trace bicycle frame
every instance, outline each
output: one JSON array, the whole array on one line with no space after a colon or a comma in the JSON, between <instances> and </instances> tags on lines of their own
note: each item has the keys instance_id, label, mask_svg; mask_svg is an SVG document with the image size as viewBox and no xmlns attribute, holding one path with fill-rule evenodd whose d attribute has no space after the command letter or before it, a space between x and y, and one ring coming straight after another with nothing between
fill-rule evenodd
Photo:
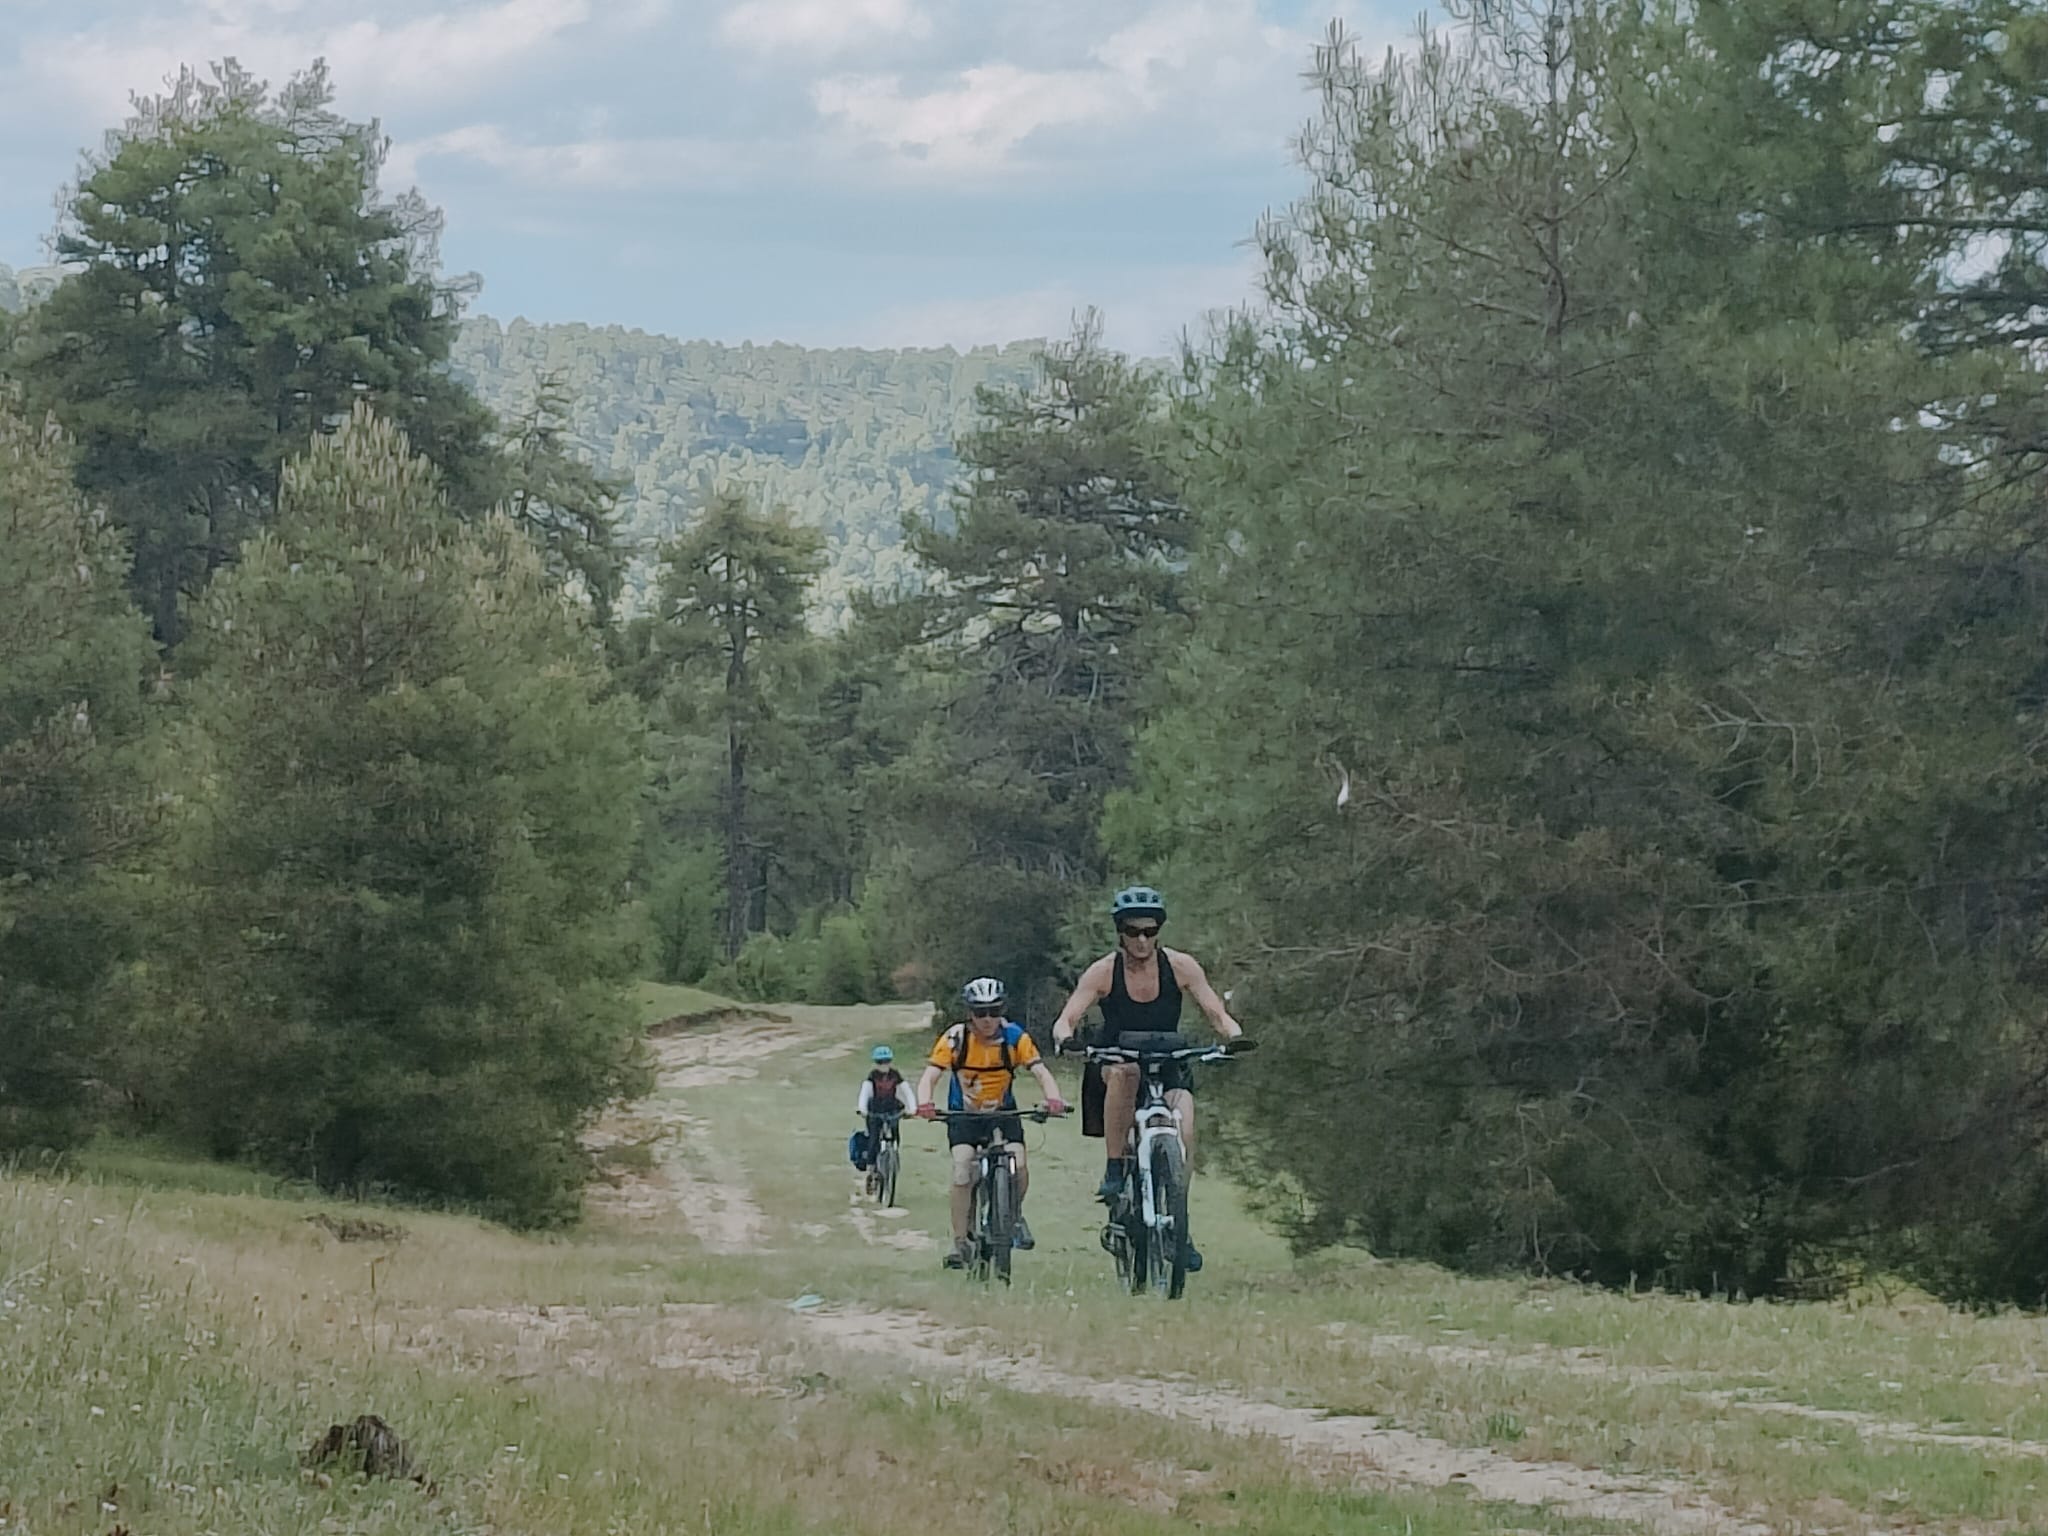
<instances>
[{"instance_id":1,"label":"bicycle frame","mask_svg":"<svg viewBox=\"0 0 2048 1536\"><path fill-rule=\"evenodd\" d=\"M1052 1117L1043 1109L1027 1110L965 1111L939 1111L929 1118L942 1122L955 1119L988 1121L990 1125L990 1139L978 1147L975 1158L977 1186L984 1180L1000 1159L1009 1160L1015 1172L1013 1153L1025 1145L1021 1140L1011 1141L1003 1129L1000 1117L1014 1114L1041 1123Z\"/></svg>"},{"instance_id":2,"label":"bicycle frame","mask_svg":"<svg viewBox=\"0 0 2048 1536\"><path fill-rule=\"evenodd\" d=\"M1161 1221L1152 1171L1152 1151L1158 1141L1169 1138L1181 1143L1181 1113L1167 1101L1167 1093L1156 1072L1145 1072L1140 1086L1141 1100L1135 1111L1132 1133L1126 1144L1125 1157L1135 1160L1142 1219L1147 1227L1156 1229Z\"/></svg>"},{"instance_id":3,"label":"bicycle frame","mask_svg":"<svg viewBox=\"0 0 2048 1536\"><path fill-rule=\"evenodd\" d=\"M993 1126L990 1139L977 1149L975 1160L977 1186L986 1181L999 1161L1008 1163L1013 1174L1016 1170L1014 1151L1023 1143L1010 1141L999 1124Z\"/></svg>"}]
</instances>

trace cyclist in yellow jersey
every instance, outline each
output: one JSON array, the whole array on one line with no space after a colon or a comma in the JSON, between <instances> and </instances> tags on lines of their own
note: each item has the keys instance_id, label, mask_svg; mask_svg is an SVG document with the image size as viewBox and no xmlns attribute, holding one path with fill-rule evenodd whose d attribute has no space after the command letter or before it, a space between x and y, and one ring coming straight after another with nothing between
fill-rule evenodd
<instances>
[{"instance_id":1,"label":"cyclist in yellow jersey","mask_svg":"<svg viewBox=\"0 0 2048 1536\"><path fill-rule=\"evenodd\" d=\"M1040 1085L1046 1109L1055 1115L1066 1112L1059 1089L1029 1034L1003 1016L1005 989L999 980L983 977L968 983L961 995L970 1015L968 1022L951 1027L938 1038L916 1089L917 1115L929 1119L938 1111L934 1091L941 1073L951 1073L946 1109L973 1114L988 1112L991 1120L949 1120L947 1129L952 1161L950 1208L953 1245L944 1262L947 1269L966 1266L977 1147L988 1142L992 1122L1000 1117L1005 1137L1014 1148L1015 1190L1018 1209L1012 1246L1028 1250L1035 1243L1021 1212L1029 1180L1020 1118L1012 1090L1017 1068L1028 1069Z\"/></svg>"}]
</instances>

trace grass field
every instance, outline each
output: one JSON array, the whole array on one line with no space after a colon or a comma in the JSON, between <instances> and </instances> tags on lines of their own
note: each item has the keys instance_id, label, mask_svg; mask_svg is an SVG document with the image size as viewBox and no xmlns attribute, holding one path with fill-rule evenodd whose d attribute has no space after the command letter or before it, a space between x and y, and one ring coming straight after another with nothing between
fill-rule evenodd
<instances>
[{"instance_id":1,"label":"grass field","mask_svg":"<svg viewBox=\"0 0 2048 1536\"><path fill-rule=\"evenodd\" d=\"M1197 1180L1193 1220L1210 1264L1175 1306L1117 1295L1096 1239L1099 1151L1070 1121L1030 1132L1036 1248L1003 1293L946 1274L915 1234L944 1234L942 1134L908 1126L901 1216L856 1213L844 1146L867 1045L884 1038L915 1060L930 1034L914 1011L754 1010L753 1034L684 1041L720 1078L672 1077L641 1112L675 1131L635 1179L724 1181L749 1207L741 1238L716 1241L668 1206L602 1211L574 1235L535 1240L452 1215L343 1208L271 1179L120 1144L89 1148L63 1177L18 1172L0 1187L0 1533L205 1532L869 1532L931 1524L965 1532L1584 1532L1644 1528L1971 1532L2048 1530L2048 1323L2018 1315L1975 1318L1907 1297L1850 1305L1736 1305L1591 1292L1570 1285L1468 1280L1346 1252L1296 1259L1251 1221L1223 1179ZM1330 1409L1463 1457L1490 1448L1508 1468L1601 1474L1618 1486L1672 1489L1690 1524L1564 1517L1533 1498L1498 1502L1364 1456L1313 1456L1280 1440L1111 1405L1082 1385L1162 1380L1233 1403ZM412 1443L432 1488L300 1466L300 1454L329 1423L377 1412ZM403 1227L401 1240L342 1242L305 1219L319 1212ZM649 1021L746 1009L649 987ZM833 1312L880 1332L881 1346L852 1350L813 1322ZM968 1370L984 1359L1012 1362L994 1381Z\"/></svg>"}]
</instances>

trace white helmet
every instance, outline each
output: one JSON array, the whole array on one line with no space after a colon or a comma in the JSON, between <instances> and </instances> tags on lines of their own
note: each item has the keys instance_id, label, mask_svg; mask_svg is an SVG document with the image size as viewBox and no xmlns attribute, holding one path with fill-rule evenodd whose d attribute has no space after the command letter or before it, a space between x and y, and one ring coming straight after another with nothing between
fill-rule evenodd
<instances>
[{"instance_id":1,"label":"white helmet","mask_svg":"<svg viewBox=\"0 0 2048 1536\"><path fill-rule=\"evenodd\" d=\"M983 1008L1002 1004L1006 995L1004 984L998 979L991 977L980 977L968 982L961 990L961 999L970 1009L978 1007Z\"/></svg>"}]
</instances>

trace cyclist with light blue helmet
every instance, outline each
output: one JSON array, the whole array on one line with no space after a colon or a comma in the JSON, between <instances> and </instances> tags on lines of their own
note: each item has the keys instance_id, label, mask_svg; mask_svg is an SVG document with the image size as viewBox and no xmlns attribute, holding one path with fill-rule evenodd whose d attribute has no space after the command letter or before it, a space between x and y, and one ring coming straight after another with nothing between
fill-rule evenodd
<instances>
[{"instance_id":1,"label":"cyclist with light blue helmet","mask_svg":"<svg viewBox=\"0 0 2048 1536\"><path fill-rule=\"evenodd\" d=\"M1118 933L1117 949L1087 967L1051 1030L1056 1051L1072 1037L1090 1007L1100 1005L1104 1023L1095 1043L1109 1046L1126 1034L1178 1032L1184 997L1192 997L1223 1040L1237 1039L1244 1032L1193 956L1165 947L1158 939L1167 915L1164 897L1154 888L1138 884L1117 892L1110 911ZM1125 1173L1124 1152L1135 1118L1139 1068L1128 1064L1104 1068L1103 1126L1108 1165L1097 1195L1106 1202L1120 1194ZM1188 1077L1183 1067L1167 1100L1179 1112L1181 1137L1192 1169L1195 1117ZM1188 1269L1199 1270L1202 1258L1189 1244Z\"/></svg>"},{"instance_id":2,"label":"cyclist with light blue helmet","mask_svg":"<svg viewBox=\"0 0 2048 1536\"><path fill-rule=\"evenodd\" d=\"M915 1090L895 1067L893 1049L887 1045L876 1045L871 1052L872 1069L864 1078L857 1097L856 1113L866 1116L867 1126L865 1134L856 1132L850 1142L849 1153L856 1169L864 1170L871 1165L883 1118L914 1114L918 1103Z\"/></svg>"}]
</instances>

